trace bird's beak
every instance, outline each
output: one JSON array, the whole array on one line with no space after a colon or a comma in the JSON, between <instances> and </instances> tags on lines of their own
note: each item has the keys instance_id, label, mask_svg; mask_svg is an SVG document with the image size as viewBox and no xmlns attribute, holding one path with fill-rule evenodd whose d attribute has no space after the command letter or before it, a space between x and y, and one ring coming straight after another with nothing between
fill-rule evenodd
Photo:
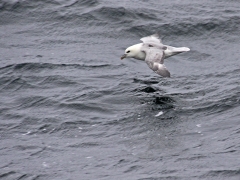
<instances>
[{"instance_id":1,"label":"bird's beak","mask_svg":"<svg viewBox=\"0 0 240 180\"><path fill-rule=\"evenodd\" d=\"M121 55L121 59L122 61L125 57L126 58L127 55L125 53L122 57Z\"/></svg>"}]
</instances>

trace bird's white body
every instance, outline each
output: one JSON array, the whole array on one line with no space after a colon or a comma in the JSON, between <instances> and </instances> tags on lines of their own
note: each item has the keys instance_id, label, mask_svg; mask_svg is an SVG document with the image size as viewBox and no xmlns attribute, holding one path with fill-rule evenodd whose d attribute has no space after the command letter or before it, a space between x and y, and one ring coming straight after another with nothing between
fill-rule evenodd
<instances>
[{"instance_id":1,"label":"bird's white body","mask_svg":"<svg viewBox=\"0 0 240 180\"><path fill-rule=\"evenodd\" d=\"M183 52L190 51L190 49L186 47L178 47L178 48L170 46L164 45L162 44L160 39L159 38L158 34L155 34L150 36L144 37L140 39L143 43L136 44L129 47L125 50L125 54L121 57L121 59L128 58L134 58L139 60L143 60L147 63L148 67L154 71L156 73L164 77L170 77L170 73L167 69L164 64L164 59L168 58L169 57Z\"/></svg>"},{"instance_id":2,"label":"bird's white body","mask_svg":"<svg viewBox=\"0 0 240 180\"><path fill-rule=\"evenodd\" d=\"M190 51L190 49L186 47L178 47L178 48L166 45L163 45L167 47L166 51L165 49L164 52L165 55L164 58L165 59L174 55L184 52ZM134 50L135 54L135 56L133 58L140 60L145 60L146 56L145 52L141 51L141 50L143 43L138 43L140 44L136 44L131 46L126 49L129 49Z\"/></svg>"}]
</instances>

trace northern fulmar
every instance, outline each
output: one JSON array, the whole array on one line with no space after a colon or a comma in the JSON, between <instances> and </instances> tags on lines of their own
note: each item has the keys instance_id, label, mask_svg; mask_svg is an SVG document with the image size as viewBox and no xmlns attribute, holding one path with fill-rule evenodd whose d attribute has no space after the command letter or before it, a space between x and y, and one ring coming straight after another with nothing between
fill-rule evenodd
<instances>
[{"instance_id":1,"label":"northern fulmar","mask_svg":"<svg viewBox=\"0 0 240 180\"><path fill-rule=\"evenodd\" d=\"M125 53L121 58L121 59L128 58L134 58L140 60L145 60L145 61L149 67L151 69L156 73L164 77L170 77L170 73L166 68L164 64L164 59L165 59L171 56L184 52L190 51L190 49L186 47L178 47L178 48L166 45L163 45L160 39L158 34L153 34L153 35L145 37L144 37L140 39L143 43L136 44L127 48L125 51Z\"/></svg>"}]
</instances>

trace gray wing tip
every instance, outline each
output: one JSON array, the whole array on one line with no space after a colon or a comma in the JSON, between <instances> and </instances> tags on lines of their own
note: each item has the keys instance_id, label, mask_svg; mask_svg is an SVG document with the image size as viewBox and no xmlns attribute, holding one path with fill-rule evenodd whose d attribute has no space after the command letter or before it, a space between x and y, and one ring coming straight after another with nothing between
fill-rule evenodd
<instances>
[{"instance_id":1,"label":"gray wing tip","mask_svg":"<svg viewBox=\"0 0 240 180\"><path fill-rule=\"evenodd\" d=\"M170 78L170 76L171 76L169 71L167 69L163 70L162 70L155 72L165 78Z\"/></svg>"},{"instance_id":2,"label":"gray wing tip","mask_svg":"<svg viewBox=\"0 0 240 180\"><path fill-rule=\"evenodd\" d=\"M156 73L159 75L161 75L163 77L170 77L170 72L169 72L164 64L160 64L155 62L147 61L147 63L150 69L151 69Z\"/></svg>"},{"instance_id":3,"label":"gray wing tip","mask_svg":"<svg viewBox=\"0 0 240 180\"><path fill-rule=\"evenodd\" d=\"M170 73L167 69L165 65L161 64L162 65L158 64L157 66L157 70L155 72L160 75L164 77L170 77Z\"/></svg>"}]
</instances>

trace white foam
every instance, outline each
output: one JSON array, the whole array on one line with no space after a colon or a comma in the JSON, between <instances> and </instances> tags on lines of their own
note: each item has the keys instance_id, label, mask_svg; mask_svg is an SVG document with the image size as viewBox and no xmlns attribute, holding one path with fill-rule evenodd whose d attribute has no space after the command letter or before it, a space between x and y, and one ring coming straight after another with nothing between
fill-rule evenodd
<instances>
[{"instance_id":1,"label":"white foam","mask_svg":"<svg viewBox=\"0 0 240 180\"><path fill-rule=\"evenodd\" d=\"M157 117L163 114L163 112L161 110L159 113L154 116Z\"/></svg>"}]
</instances>

